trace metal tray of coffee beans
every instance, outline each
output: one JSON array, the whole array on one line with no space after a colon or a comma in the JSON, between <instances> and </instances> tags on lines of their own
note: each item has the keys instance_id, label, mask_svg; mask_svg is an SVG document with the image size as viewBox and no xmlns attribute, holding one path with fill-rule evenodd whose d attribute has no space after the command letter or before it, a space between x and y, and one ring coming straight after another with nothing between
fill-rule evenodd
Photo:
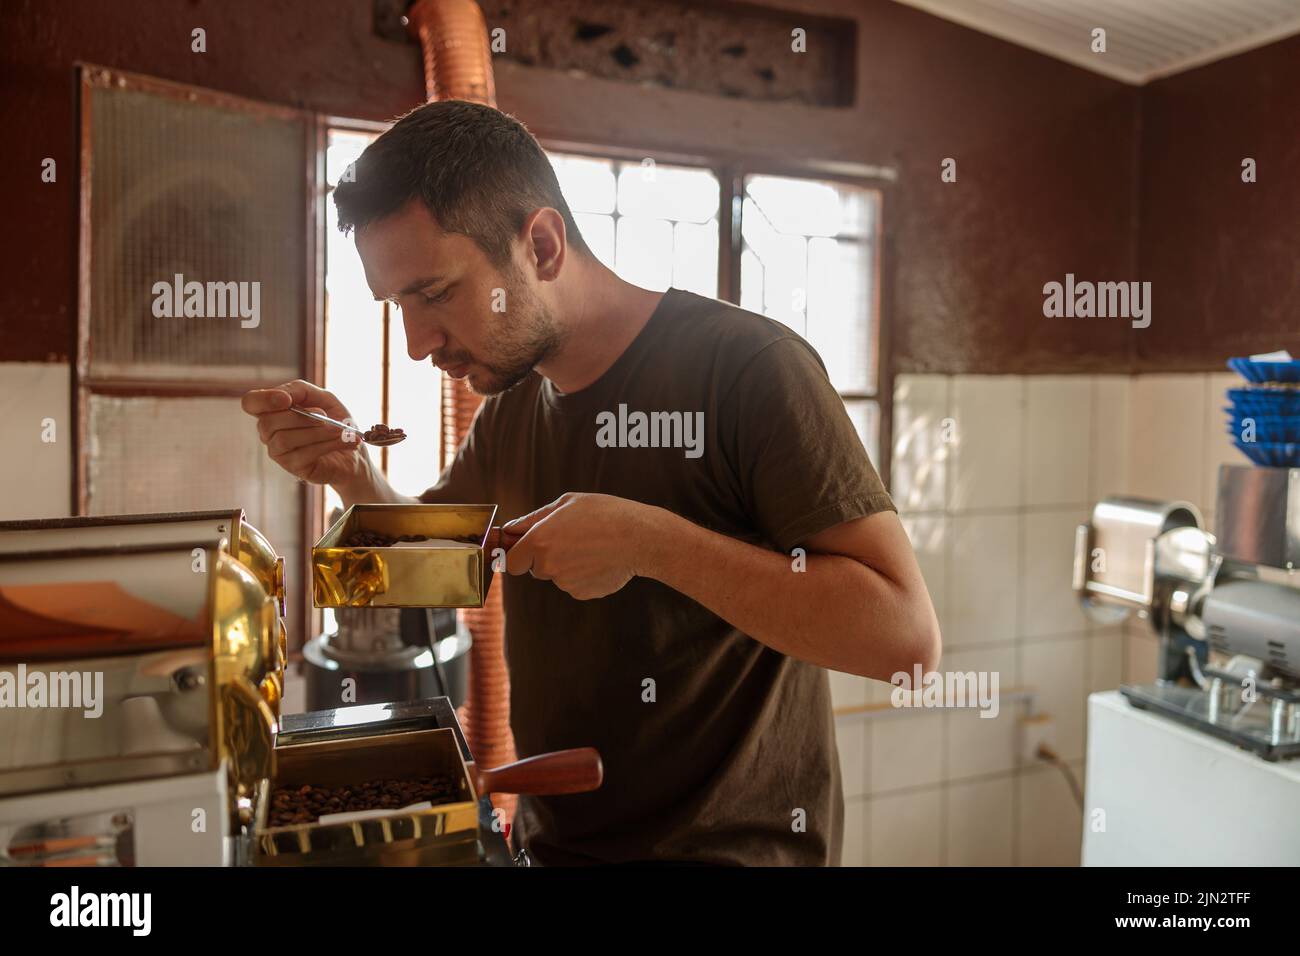
<instances>
[{"instance_id":1,"label":"metal tray of coffee beans","mask_svg":"<svg viewBox=\"0 0 1300 956\"><path fill-rule=\"evenodd\" d=\"M485 552L496 511L496 505L402 504L358 504L349 508L312 548L314 606L319 607L482 607L490 580L490 555Z\"/></svg>"},{"instance_id":2,"label":"metal tray of coffee beans","mask_svg":"<svg viewBox=\"0 0 1300 956\"><path fill-rule=\"evenodd\" d=\"M480 856L477 798L454 731L449 728L397 729L368 735L361 724L351 736L328 732L299 736L298 742L276 746L276 776L269 796L259 806L254 837L257 866L370 865L405 866L477 864ZM333 821L331 815L359 813L356 817Z\"/></svg>"}]
</instances>

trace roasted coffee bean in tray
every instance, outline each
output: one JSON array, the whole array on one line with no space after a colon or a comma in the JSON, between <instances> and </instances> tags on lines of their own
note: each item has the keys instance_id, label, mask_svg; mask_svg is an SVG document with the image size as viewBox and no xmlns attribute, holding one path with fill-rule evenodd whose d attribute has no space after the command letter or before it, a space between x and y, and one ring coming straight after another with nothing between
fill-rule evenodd
<instances>
[{"instance_id":1,"label":"roasted coffee bean in tray","mask_svg":"<svg viewBox=\"0 0 1300 956\"><path fill-rule=\"evenodd\" d=\"M280 787L274 790L270 798L269 826L275 827L316 822L322 815L366 810L385 809L398 810L411 804L427 801L435 806L453 801L456 795L453 778L448 775L422 778L374 780L350 786L328 787L305 785L296 788Z\"/></svg>"},{"instance_id":2,"label":"roasted coffee bean in tray","mask_svg":"<svg viewBox=\"0 0 1300 956\"><path fill-rule=\"evenodd\" d=\"M394 536L368 529L355 529L340 543L345 547L389 547L399 542L414 542L430 540L428 535L417 535L411 534L399 536Z\"/></svg>"}]
</instances>

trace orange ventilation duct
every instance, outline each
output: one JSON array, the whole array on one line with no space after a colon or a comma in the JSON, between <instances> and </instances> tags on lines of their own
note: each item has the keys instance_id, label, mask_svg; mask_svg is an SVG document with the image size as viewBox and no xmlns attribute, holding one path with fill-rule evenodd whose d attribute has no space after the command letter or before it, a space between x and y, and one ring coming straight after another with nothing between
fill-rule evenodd
<instances>
[{"instance_id":1,"label":"orange ventilation duct","mask_svg":"<svg viewBox=\"0 0 1300 956\"><path fill-rule=\"evenodd\" d=\"M422 47L427 100L463 99L495 107L495 92L487 28L481 9L473 0L419 0L407 11L408 29ZM504 615L499 584L494 583L483 608L463 612L474 641L471 651L468 698L459 715L477 764L491 768L517 759L509 719L509 676L504 657ZM442 396L442 465L450 461L466 434L482 399L450 377L444 377ZM516 801L514 795L493 795L494 803L504 811L507 821L513 818Z\"/></svg>"}]
</instances>

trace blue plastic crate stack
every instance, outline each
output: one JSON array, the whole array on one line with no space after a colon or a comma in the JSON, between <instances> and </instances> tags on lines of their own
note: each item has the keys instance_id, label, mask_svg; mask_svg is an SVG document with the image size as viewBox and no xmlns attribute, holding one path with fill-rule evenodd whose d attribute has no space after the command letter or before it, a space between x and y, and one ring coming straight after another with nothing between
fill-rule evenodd
<instances>
[{"instance_id":1,"label":"blue plastic crate stack","mask_svg":"<svg viewBox=\"0 0 1300 956\"><path fill-rule=\"evenodd\" d=\"M1248 383L1245 387L1229 389L1227 395L1232 404L1224 409L1229 415L1227 426L1235 446L1257 465L1268 467L1300 467L1300 361L1261 361L1244 358L1231 358L1227 363L1229 368L1243 377Z\"/></svg>"}]
</instances>

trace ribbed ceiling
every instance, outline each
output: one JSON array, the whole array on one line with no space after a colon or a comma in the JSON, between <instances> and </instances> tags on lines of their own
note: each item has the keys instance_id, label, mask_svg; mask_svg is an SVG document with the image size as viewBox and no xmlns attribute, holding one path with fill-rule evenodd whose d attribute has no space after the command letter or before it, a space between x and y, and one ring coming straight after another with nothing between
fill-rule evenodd
<instances>
[{"instance_id":1,"label":"ribbed ceiling","mask_svg":"<svg viewBox=\"0 0 1300 956\"><path fill-rule=\"evenodd\" d=\"M949 20L1128 83L1138 85L1300 33L1300 0L896 0ZM1099 27L1106 30L1106 53L1092 52L1092 31Z\"/></svg>"}]
</instances>

